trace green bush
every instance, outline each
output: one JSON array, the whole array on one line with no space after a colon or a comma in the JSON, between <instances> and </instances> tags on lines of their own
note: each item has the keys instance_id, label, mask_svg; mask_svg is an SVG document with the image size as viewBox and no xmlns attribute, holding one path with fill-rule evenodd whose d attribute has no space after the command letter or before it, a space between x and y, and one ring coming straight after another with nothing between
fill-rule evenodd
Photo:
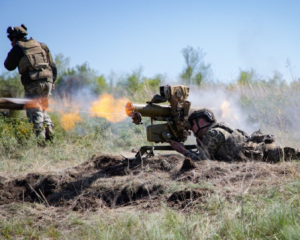
<instances>
[{"instance_id":1,"label":"green bush","mask_svg":"<svg viewBox=\"0 0 300 240\"><path fill-rule=\"evenodd\" d=\"M0 148L2 152L6 152L8 150L14 149L18 151L19 147L23 147L31 143L31 141L33 137L32 124L29 123L27 119L3 117L1 117L0 120Z\"/></svg>"}]
</instances>

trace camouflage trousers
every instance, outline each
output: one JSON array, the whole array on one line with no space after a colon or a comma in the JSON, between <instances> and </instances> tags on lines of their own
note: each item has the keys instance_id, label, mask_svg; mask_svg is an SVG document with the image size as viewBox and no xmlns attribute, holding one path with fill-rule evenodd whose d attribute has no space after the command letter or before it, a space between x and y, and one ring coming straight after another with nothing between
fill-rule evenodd
<instances>
[{"instance_id":1,"label":"camouflage trousers","mask_svg":"<svg viewBox=\"0 0 300 240\"><path fill-rule=\"evenodd\" d=\"M295 148L287 147L282 147L276 144L275 142L271 143L261 143L247 142L239 155L240 158L241 154L248 160L261 161L273 163L276 163L282 160L288 161L295 160L300 160L300 153L299 149Z\"/></svg>"},{"instance_id":2,"label":"camouflage trousers","mask_svg":"<svg viewBox=\"0 0 300 240\"><path fill-rule=\"evenodd\" d=\"M24 85L25 93L25 98L35 99L36 103L32 106L31 107L26 109L27 117L29 118L29 122L33 123L33 127L35 131L37 131L42 132L46 126L44 125L53 127L54 126L52 121L46 111L49 105L48 99L51 94L52 87L52 83L42 80L44 81L37 81L25 86Z\"/></svg>"}]
</instances>

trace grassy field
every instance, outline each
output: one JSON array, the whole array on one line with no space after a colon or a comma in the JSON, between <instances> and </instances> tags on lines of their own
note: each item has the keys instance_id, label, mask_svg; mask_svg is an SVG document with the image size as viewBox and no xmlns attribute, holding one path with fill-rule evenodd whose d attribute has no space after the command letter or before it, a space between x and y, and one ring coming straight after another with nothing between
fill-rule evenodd
<instances>
[{"instance_id":1,"label":"grassy field","mask_svg":"<svg viewBox=\"0 0 300 240\"><path fill-rule=\"evenodd\" d=\"M203 181L203 179L192 182L177 182L175 173L166 178L164 196L169 197L172 193L185 189L196 189L204 187L212 190L212 194L205 196L205 201L200 203L196 201L184 208L174 208L161 199L158 206L152 207L150 202L143 202L145 209L135 207L135 203L111 209L104 204L99 204L100 208L83 211L75 211L67 207L50 206L47 201L33 202L12 202L0 206L0 239L196 239L300 239L300 176L298 171L300 167L298 162L282 162L277 164L266 164L255 166L247 185L243 186L244 179L248 177L247 172L239 172L240 180L236 180L234 185ZM42 143L31 132L32 125L28 123L24 111L11 118L0 117L0 191L5 180L22 178L29 173L51 174L59 174L67 169L72 168L103 154L118 155L122 151L130 151L147 144L145 127L150 123L146 118L144 125L134 126L129 118L118 123L114 123L102 117L92 116L82 112L78 113L83 121L76 123L72 129L65 130L61 122L61 113L52 110L50 114L55 124L55 140L51 143ZM298 124L299 114L298 108L300 101L298 92L299 86L297 82L291 85L276 83L262 83L254 85L229 85L207 86L197 90L201 93L213 91L217 86L224 94L220 102L230 99L232 115L243 113L244 125L258 126L265 132L277 135L276 141L283 146L298 147L300 137ZM147 91L143 97L137 95L130 100L141 102L151 99L153 91ZM143 168L138 177L129 175L136 181L144 174L153 174L151 181L158 181L154 174ZM233 166L218 164L215 169L224 168L228 173ZM228 176L217 176L220 182ZM228 96L237 96L236 101ZM113 177L110 181L118 181ZM246 169L253 167L249 164ZM267 177L261 172L266 172Z\"/></svg>"},{"instance_id":2,"label":"grassy field","mask_svg":"<svg viewBox=\"0 0 300 240\"><path fill-rule=\"evenodd\" d=\"M217 193L206 199L206 204L196 204L190 211L176 210L166 206L162 203L159 211L139 211L134 206L112 209L99 208L95 211L79 212L52 207L36 203L27 203L19 204L13 203L1 206L1 239L299 239L299 227L300 220L299 211L299 179L288 179L279 185L262 189L239 195L234 198L227 199Z\"/></svg>"}]
</instances>

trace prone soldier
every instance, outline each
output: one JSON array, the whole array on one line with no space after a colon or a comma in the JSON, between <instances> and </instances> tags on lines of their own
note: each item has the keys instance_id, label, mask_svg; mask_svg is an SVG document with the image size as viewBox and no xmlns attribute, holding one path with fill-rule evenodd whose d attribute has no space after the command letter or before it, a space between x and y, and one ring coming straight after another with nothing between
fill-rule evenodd
<instances>
[{"instance_id":1,"label":"prone soldier","mask_svg":"<svg viewBox=\"0 0 300 240\"><path fill-rule=\"evenodd\" d=\"M232 128L225 123L219 123L218 124L213 112L208 109L202 109L194 112L189 116L188 120L197 142L198 152L196 153L186 149L183 144L172 140L170 142L172 148L186 157L196 161L209 159L223 161L245 161L250 160L270 162L275 163L280 161L284 157L285 160L300 159L300 154L298 150L288 147L282 148L275 143L274 135L264 134L259 130L250 135L241 130Z\"/></svg>"}]
</instances>

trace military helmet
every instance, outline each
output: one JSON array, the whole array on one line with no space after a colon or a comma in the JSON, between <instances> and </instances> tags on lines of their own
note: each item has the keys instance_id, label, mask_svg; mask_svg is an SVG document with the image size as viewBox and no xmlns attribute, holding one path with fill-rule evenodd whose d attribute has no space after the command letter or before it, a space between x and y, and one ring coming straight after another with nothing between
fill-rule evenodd
<instances>
[{"instance_id":1,"label":"military helmet","mask_svg":"<svg viewBox=\"0 0 300 240\"><path fill-rule=\"evenodd\" d=\"M201 118L205 118L208 121L212 123L216 123L217 121L217 120L214 114L211 110L203 108L204 109L197 110L195 111L189 116L188 121L192 126L192 121L195 119Z\"/></svg>"},{"instance_id":2,"label":"military helmet","mask_svg":"<svg viewBox=\"0 0 300 240\"><path fill-rule=\"evenodd\" d=\"M7 32L8 36L7 36L12 42L13 38L15 38L19 39L25 37L27 34L27 27L23 24L20 25L22 26L11 27L11 26L7 28Z\"/></svg>"}]
</instances>

